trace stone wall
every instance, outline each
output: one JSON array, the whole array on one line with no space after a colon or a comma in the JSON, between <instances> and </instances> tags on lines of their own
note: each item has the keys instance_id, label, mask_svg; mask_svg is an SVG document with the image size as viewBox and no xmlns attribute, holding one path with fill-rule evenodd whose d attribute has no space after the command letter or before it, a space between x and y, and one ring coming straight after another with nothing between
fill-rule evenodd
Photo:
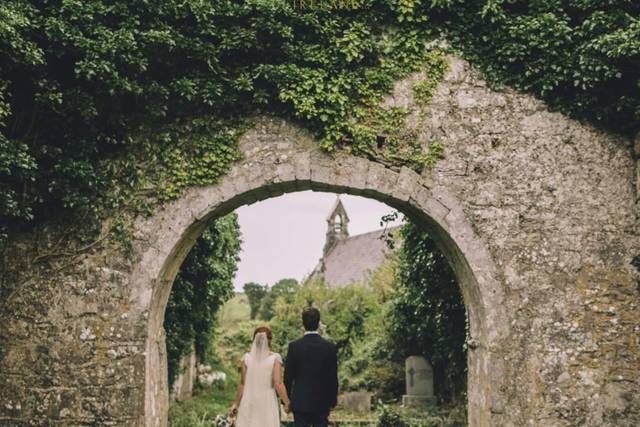
<instances>
[{"instance_id":1,"label":"stone wall","mask_svg":"<svg viewBox=\"0 0 640 427\"><path fill-rule=\"evenodd\" d=\"M427 112L431 125L426 129L425 138L439 138L446 148L446 159L437 165L433 179L455 193L465 206L465 210L477 233L482 236L495 260L502 278L511 325L510 349L505 354L505 371L496 373L508 378L510 393L505 394L504 411L509 423L533 425L635 425L640 420L639 275L631 265L632 258L640 253L639 229L634 164L629 141L600 132L547 110L543 103L512 92L492 93L464 61L452 60L452 69Z\"/></svg>"},{"instance_id":2,"label":"stone wall","mask_svg":"<svg viewBox=\"0 0 640 427\"><path fill-rule=\"evenodd\" d=\"M136 221L133 251L125 255L105 241L81 249L76 257L57 256L51 248L76 244L47 226L32 234L15 237L3 260L0 314L0 425L165 425L168 400L163 322L165 304L177 269L208 220L248 203L293 191L308 189L344 192L375 198L399 209L430 232L447 255L459 279L470 319L469 368L469 413L471 425L594 426L634 426L640 424L640 325L638 318L640 275L630 262L640 253L637 170L631 140L604 133L548 110L541 102L510 90L492 92L467 63L451 57L451 69L429 105L421 107L408 119L408 126L418 126L425 146L438 139L445 146L445 158L420 176L405 168L394 169L341 152L330 158L303 132L276 119L260 119L240 142L244 157L218 186L190 189L181 199L157 209L153 216ZM398 84L388 105L413 106L411 85L421 78L419 74Z\"/></svg>"}]
</instances>

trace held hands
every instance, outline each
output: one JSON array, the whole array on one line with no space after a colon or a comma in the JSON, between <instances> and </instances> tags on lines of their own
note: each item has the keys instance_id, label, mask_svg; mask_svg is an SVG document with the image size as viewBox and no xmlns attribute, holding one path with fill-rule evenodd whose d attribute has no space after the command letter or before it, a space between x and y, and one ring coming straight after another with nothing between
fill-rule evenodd
<instances>
[{"instance_id":1,"label":"held hands","mask_svg":"<svg viewBox=\"0 0 640 427\"><path fill-rule=\"evenodd\" d=\"M228 415L229 418L234 418L237 412L237 405L234 403L233 403L229 410L227 415Z\"/></svg>"}]
</instances>

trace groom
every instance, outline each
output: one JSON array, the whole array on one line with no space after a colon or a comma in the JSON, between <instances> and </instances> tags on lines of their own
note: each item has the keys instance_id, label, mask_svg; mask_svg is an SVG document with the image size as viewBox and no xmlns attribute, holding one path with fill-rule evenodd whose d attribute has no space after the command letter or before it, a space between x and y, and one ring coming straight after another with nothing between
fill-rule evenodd
<instances>
[{"instance_id":1,"label":"groom","mask_svg":"<svg viewBox=\"0 0 640 427\"><path fill-rule=\"evenodd\" d=\"M312 306L303 310L301 318L306 332L302 338L289 343L285 365L284 382L291 402L289 410L293 411L295 427L327 427L330 410L336 406L338 389L337 368L337 351L334 344L322 338L317 332L320 320L320 311Z\"/></svg>"}]
</instances>

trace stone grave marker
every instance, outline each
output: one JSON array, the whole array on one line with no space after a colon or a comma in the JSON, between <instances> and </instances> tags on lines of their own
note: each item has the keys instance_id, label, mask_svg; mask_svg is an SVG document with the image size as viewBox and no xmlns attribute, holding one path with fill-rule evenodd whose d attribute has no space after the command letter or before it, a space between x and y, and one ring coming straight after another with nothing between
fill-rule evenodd
<instances>
[{"instance_id":1,"label":"stone grave marker","mask_svg":"<svg viewBox=\"0 0 640 427\"><path fill-rule=\"evenodd\" d=\"M402 400L404 406L411 406L431 404L435 404L436 401L434 393L433 382L433 369L427 360L421 356L410 356L405 360L406 384L406 395L404 395Z\"/></svg>"},{"instance_id":2,"label":"stone grave marker","mask_svg":"<svg viewBox=\"0 0 640 427\"><path fill-rule=\"evenodd\" d=\"M360 413L367 412L371 411L371 404L372 394L368 392L348 392L340 395L339 398L339 405L344 409L353 412Z\"/></svg>"}]
</instances>

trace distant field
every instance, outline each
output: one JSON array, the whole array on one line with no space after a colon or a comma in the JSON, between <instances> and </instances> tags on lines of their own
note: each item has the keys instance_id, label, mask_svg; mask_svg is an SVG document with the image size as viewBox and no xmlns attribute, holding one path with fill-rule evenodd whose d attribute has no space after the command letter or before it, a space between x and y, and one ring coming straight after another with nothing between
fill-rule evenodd
<instances>
[{"instance_id":1,"label":"distant field","mask_svg":"<svg viewBox=\"0 0 640 427\"><path fill-rule=\"evenodd\" d=\"M250 308L247 296L243 293L236 293L236 295L223 306L219 313L220 326L223 328L232 329L241 322L250 320Z\"/></svg>"}]
</instances>

